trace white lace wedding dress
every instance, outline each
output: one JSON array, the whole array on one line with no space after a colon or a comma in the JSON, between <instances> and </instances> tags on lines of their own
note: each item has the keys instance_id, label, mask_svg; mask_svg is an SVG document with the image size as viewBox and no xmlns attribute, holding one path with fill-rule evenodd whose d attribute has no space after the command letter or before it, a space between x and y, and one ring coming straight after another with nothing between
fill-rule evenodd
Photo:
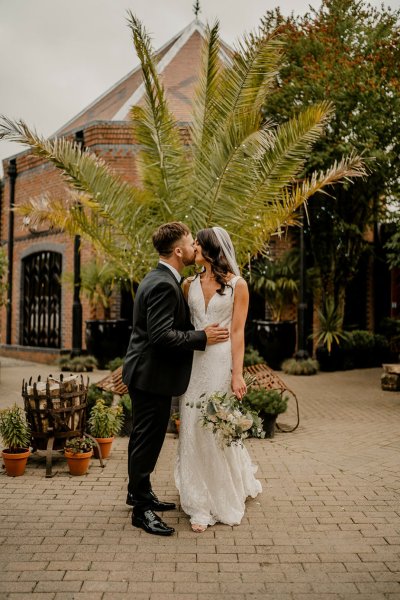
<instances>
[{"instance_id":1,"label":"white lace wedding dress","mask_svg":"<svg viewBox=\"0 0 400 600\"><path fill-rule=\"evenodd\" d=\"M187 391L180 399L180 425L179 444L175 472L175 482L180 494L181 507L190 517L191 524L212 525L219 522L235 526L240 523L244 514L246 498L250 496L254 498L262 491L261 483L255 478L256 466L252 464L248 451L245 447L234 445L222 449L211 431L201 426L199 409L188 405L198 402L202 393L209 394L215 391L231 391L231 341L209 346L203 352L195 350L191 378ZM236 276L230 282L231 287L226 287L224 295L214 294L206 307L199 277L195 278L189 289L188 302L191 314L191 319L195 329L203 329L207 325L214 323L230 328L232 317L235 284L240 277Z\"/></svg>"}]
</instances>

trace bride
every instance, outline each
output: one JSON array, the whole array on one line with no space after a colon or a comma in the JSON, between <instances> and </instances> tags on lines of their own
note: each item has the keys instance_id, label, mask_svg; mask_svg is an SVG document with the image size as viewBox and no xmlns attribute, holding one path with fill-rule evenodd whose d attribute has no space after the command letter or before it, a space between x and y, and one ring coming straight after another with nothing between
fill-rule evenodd
<instances>
[{"instance_id":1,"label":"bride","mask_svg":"<svg viewBox=\"0 0 400 600\"><path fill-rule=\"evenodd\" d=\"M200 411L196 406L203 394L208 395L216 391L234 393L240 400L246 392L246 385L243 378L244 330L249 298L246 282L241 278L230 236L220 227L200 230L194 243L196 264L204 268L201 273L184 281L183 290L189 305L192 323L196 329L203 329L207 324L217 323L230 329L230 340L217 345L208 346L204 352L195 351L191 377L187 391L180 399L180 415L181 421L177 459L175 469L175 481L179 492L182 509L189 515L192 529L199 533L217 522L233 525L240 524L245 510L245 501L248 496L255 497L262 491L261 485L254 475L256 470L245 447L235 445L221 448L212 432L202 426L200 420Z\"/></svg>"}]
</instances>

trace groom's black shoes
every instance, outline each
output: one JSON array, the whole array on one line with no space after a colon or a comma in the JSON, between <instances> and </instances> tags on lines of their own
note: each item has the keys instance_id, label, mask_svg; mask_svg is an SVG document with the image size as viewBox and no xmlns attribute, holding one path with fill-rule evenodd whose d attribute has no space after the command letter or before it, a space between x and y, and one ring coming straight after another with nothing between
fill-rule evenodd
<instances>
[{"instance_id":1,"label":"groom's black shoes","mask_svg":"<svg viewBox=\"0 0 400 600\"><path fill-rule=\"evenodd\" d=\"M148 494L152 497L149 501L149 507L151 510L164 512L163 511L173 510L177 509L175 503L159 501L152 490ZM136 503L132 494L128 492L126 504L130 506L135 506Z\"/></svg>"},{"instance_id":2,"label":"groom's black shoes","mask_svg":"<svg viewBox=\"0 0 400 600\"><path fill-rule=\"evenodd\" d=\"M156 535L166 536L170 536L175 532L174 528L170 527L165 523L151 510L147 510L142 513L141 512L137 514L133 513L132 516L132 525L136 527L141 528L148 533Z\"/></svg>"}]
</instances>

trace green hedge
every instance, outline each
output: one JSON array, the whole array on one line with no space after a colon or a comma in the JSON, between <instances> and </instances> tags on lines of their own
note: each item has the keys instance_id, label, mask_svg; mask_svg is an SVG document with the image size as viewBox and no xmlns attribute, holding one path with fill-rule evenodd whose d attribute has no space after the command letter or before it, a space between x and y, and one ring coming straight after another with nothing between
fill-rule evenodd
<instances>
[{"instance_id":1,"label":"green hedge","mask_svg":"<svg viewBox=\"0 0 400 600\"><path fill-rule=\"evenodd\" d=\"M389 361L391 357L388 341L385 336L362 330L355 330L348 333L348 337L341 341L339 345L334 344L330 355L325 347L321 347L317 349L317 359L320 365L321 371L347 370L357 368L368 368L381 366L383 362Z\"/></svg>"}]
</instances>

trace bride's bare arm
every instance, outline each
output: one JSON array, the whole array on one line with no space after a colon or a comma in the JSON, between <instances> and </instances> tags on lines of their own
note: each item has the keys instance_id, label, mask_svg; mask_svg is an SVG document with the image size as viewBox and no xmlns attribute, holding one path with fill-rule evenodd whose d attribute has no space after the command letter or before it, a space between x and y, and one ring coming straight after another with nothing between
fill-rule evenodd
<instances>
[{"instance_id":1,"label":"bride's bare arm","mask_svg":"<svg viewBox=\"0 0 400 600\"><path fill-rule=\"evenodd\" d=\"M249 302L249 294L247 284L244 279L239 279L236 284L235 288L235 292L231 331L232 359L232 391L240 400L246 392L246 385L243 378L244 338L244 332Z\"/></svg>"}]
</instances>

